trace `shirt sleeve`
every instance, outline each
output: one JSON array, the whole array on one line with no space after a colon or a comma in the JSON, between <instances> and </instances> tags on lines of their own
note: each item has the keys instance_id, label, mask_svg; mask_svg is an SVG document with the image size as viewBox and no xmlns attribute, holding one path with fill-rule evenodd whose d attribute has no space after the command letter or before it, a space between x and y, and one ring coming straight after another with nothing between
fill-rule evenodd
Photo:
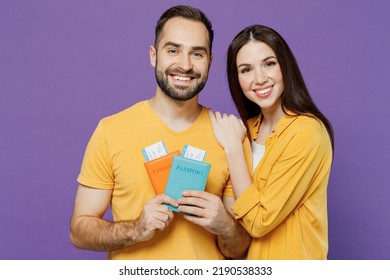
<instances>
[{"instance_id":1,"label":"shirt sleeve","mask_svg":"<svg viewBox=\"0 0 390 280\"><path fill-rule=\"evenodd\" d=\"M264 162L263 168L257 169L253 177L253 182L242 195L236 201L232 208L240 222L253 237L261 237L269 232L281 223L298 207L303 203L304 197L307 193L313 182L315 177L319 177L329 175L331 162L331 148L329 142L329 138L323 133L324 128L319 125L313 129L313 126L303 128L296 133L288 142L284 147L283 151L278 151L280 155L272 166L267 166L267 161ZM321 131L317 130L319 126Z\"/></svg>"},{"instance_id":2,"label":"shirt sleeve","mask_svg":"<svg viewBox=\"0 0 390 280\"><path fill-rule=\"evenodd\" d=\"M234 195L234 194L231 181L229 178L229 181L227 183L226 187L225 187L223 192L223 196L232 197L233 199Z\"/></svg>"},{"instance_id":3,"label":"shirt sleeve","mask_svg":"<svg viewBox=\"0 0 390 280\"><path fill-rule=\"evenodd\" d=\"M77 179L78 183L90 187L102 189L112 189L114 185L114 177L112 172L111 163L109 155L109 151L104 131L104 126L103 121L100 121L93 134L90 139L85 152L82 164L80 173Z\"/></svg>"}]
</instances>

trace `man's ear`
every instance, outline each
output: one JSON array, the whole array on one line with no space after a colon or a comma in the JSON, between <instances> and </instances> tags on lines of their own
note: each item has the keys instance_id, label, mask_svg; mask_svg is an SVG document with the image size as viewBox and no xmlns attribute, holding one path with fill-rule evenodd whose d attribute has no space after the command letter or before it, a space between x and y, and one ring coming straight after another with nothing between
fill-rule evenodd
<instances>
[{"instance_id":1,"label":"man's ear","mask_svg":"<svg viewBox=\"0 0 390 280\"><path fill-rule=\"evenodd\" d=\"M213 59L214 55L215 54L211 53L210 58L210 64L211 66Z\"/></svg>"},{"instance_id":2,"label":"man's ear","mask_svg":"<svg viewBox=\"0 0 390 280\"><path fill-rule=\"evenodd\" d=\"M150 56L150 62L153 67L156 67L156 50L154 46L150 46L149 54Z\"/></svg>"}]
</instances>

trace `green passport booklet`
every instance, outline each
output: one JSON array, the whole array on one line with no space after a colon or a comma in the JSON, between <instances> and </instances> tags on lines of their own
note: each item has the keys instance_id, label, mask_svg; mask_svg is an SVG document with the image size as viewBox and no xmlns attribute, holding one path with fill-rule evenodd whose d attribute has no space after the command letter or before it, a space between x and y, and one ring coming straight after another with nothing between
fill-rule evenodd
<instances>
[{"instance_id":1,"label":"green passport booklet","mask_svg":"<svg viewBox=\"0 0 390 280\"><path fill-rule=\"evenodd\" d=\"M172 164L165 191L165 194L177 200L178 198L182 197L182 192L185 190L204 190L205 188L210 168L210 163L195 160L176 155L175 154ZM171 205L166 205L174 211L179 212L178 208Z\"/></svg>"}]
</instances>

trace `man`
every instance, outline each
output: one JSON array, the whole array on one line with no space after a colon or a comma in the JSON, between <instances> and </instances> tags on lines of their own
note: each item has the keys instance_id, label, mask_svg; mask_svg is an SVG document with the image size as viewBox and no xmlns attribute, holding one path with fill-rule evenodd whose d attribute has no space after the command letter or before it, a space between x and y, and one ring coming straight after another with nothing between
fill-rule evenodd
<instances>
[{"instance_id":1,"label":"man","mask_svg":"<svg viewBox=\"0 0 390 280\"><path fill-rule=\"evenodd\" d=\"M140 102L117 114L103 119L96 129L87 147L78 181L79 183L71 225L71 241L78 248L109 251L109 259L210 259L237 258L244 255L251 239L243 228L236 223L229 212L234 201L225 155L214 136L207 109L198 103L198 95L206 83L212 58L212 51L213 30L210 22L200 10L185 6L176 6L166 11L159 20L156 27L155 44L150 47L150 61L155 70L157 85L156 95L149 100ZM207 154L206 159L211 165L205 191L185 191L182 198L177 201L164 194L156 196L144 166L142 149L161 140L164 142L168 151L180 150L186 144L205 150ZM114 223L103 219L104 213L111 202ZM180 213L173 212L164 204L170 204L179 208Z\"/></svg>"}]
</instances>

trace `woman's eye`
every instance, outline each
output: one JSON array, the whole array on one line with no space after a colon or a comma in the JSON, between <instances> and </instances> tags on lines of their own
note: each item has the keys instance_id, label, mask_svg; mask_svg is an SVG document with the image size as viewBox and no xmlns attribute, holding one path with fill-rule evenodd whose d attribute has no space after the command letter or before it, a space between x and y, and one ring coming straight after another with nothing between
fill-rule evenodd
<instances>
[{"instance_id":1,"label":"woman's eye","mask_svg":"<svg viewBox=\"0 0 390 280\"><path fill-rule=\"evenodd\" d=\"M249 68L243 68L242 70L241 68L241 73L247 73L251 71L251 69Z\"/></svg>"},{"instance_id":2,"label":"woman's eye","mask_svg":"<svg viewBox=\"0 0 390 280\"><path fill-rule=\"evenodd\" d=\"M275 61L274 61L269 61L265 63L265 66L267 67L271 67L277 64L276 63Z\"/></svg>"}]
</instances>

